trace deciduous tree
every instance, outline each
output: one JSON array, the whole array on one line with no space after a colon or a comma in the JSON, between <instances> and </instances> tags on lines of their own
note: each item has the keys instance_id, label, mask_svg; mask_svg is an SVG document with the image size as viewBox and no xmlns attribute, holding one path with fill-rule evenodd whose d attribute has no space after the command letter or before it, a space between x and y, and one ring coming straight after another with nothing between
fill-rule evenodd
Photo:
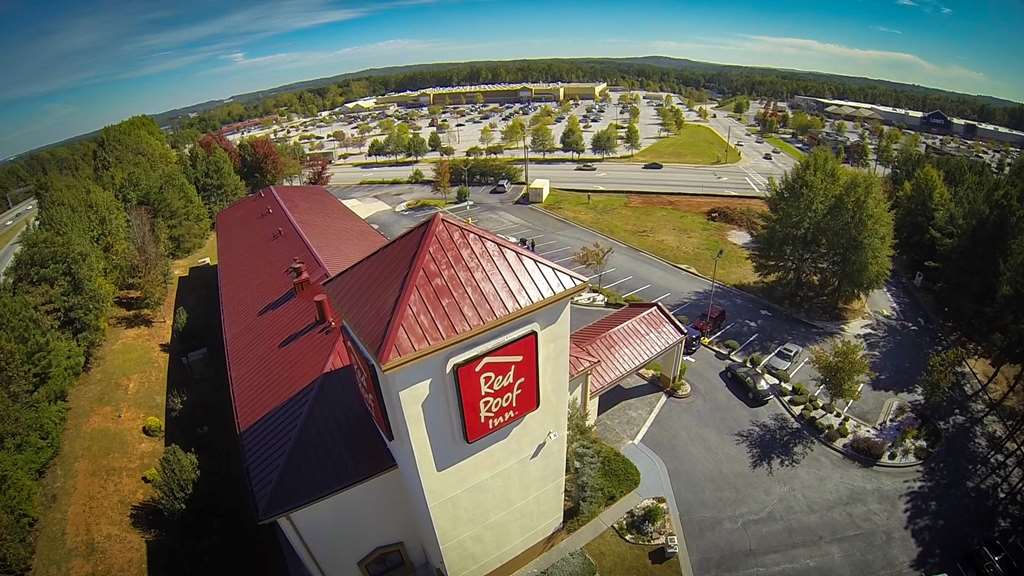
<instances>
[{"instance_id":1,"label":"deciduous tree","mask_svg":"<svg viewBox=\"0 0 1024 576\"><path fill-rule=\"evenodd\" d=\"M859 398L861 385L873 376L863 345L859 342L846 339L832 340L830 345L817 346L811 349L811 362L819 374L815 379L818 385L826 390L833 401L843 400L850 402Z\"/></svg>"}]
</instances>

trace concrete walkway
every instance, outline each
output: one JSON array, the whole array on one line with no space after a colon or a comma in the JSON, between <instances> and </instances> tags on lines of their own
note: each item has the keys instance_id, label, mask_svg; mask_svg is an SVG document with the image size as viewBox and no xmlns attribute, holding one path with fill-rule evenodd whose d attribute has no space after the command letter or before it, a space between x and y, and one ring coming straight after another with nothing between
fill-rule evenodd
<instances>
[{"instance_id":1,"label":"concrete walkway","mask_svg":"<svg viewBox=\"0 0 1024 576\"><path fill-rule=\"evenodd\" d=\"M633 491L605 510L596 518L569 536L564 540L516 572L516 576L532 576L538 574L568 554L583 547L602 533L644 499L657 496L664 496L669 504L675 531L679 538L679 560L682 576L689 576L693 575L684 539L678 511L666 468L658 456L641 443L630 442L623 447L622 451L637 467L641 475L641 482L637 489Z\"/></svg>"}]
</instances>

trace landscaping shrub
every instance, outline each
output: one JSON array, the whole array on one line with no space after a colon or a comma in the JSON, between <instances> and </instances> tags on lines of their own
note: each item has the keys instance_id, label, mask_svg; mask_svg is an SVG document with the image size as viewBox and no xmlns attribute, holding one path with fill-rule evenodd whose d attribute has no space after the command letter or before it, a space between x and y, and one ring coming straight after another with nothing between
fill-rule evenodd
<instances>
[{"instance_id":1,"label":"landscaping shrub","mask_svg":"<svg viewBox=\"0 0 1024 576\"><path fill-rule=\"evenodd\" d=\"M584 550L580 549L569 553L568 555L560 559L539 574L539 576L596 576L597 572L596 566Z\"/></svg>"},{"instance_id":2,"label":"landscaping shrub","mask_svg":"<svg viewBox=\"0 0 1024 576\"><path fill-rule=\"evenodd\" d=\"M821 400L816 397L812 399L811 398L810 403L814 409L820 409L822 405L822 404Z\"/></svg>"},{"instance_id":3,"label":"landscaping shrub","mask_svg":"<svg viewBox=\"0 0 1024 576\"><path fill-rule=\"evenodd\" d=\"M730 339L723 342L722 346L730 352L736 351L739 347L739 343L735 340Z\"/></svg>"},{"instance_id":4,"label":"landscaping shrub","mask_svg":"<svg viewBox=\"0 0 1024 576\"><path fill-rule=\"evenodd\" d=\"M829 414L833 412L833 405L831 402L827 402L822 405L822 409L827 413Z\"/></svg>"},{"instance_id":5,"label":"landscaping shrub","mask_svg":"<svg viewBox=\"0 0 1024 576\"><path fill-rule=\"evenodd\" d=\"M154 483L159 477L159 473L156 468L151 467L143 473L142 478L145 483L150 484Z\"/></svg>"},{"instance_id":6,"label":"landscaping shrub","mask_svg":"<svg viewBox=\"0 0 1024 576\"><path fill-rule=\"evenodd\" d=\"M887 447L886 442L878 438L867 436L856 436L849 442L848 446L857 453L869 458L876 460L881 459Z\"/></svg>"},{"instance_id":7,"label":"landscaping shrub","mask_svg":"<svg viewBox=\"0 0 1024 576\"><path fill-rule=\"evenodd\" d=\"M185 452L175 444L166 447L157 467L158 474L152 483L157 493L156 502L158 507L167 517L172 518L180 516L189 506L195 485L199 477L199 465L198 460L194 452Z\"/></svg>"},{"instance_id":8,"label":"landscaping shrub","mask_svg":"<svg viewBox=\"0 0 1024 576\"><path fill-rule=\"evenodd\" d=\"M187 394L184 390L176 389L168 394L167 404L168 410L171 416L177 416L183 408L186 400L187 400Z\"/></svg>"},{"instance_id":9,"label":"landscaping shrub","mask_svg":"<svg viewBox=\"0 0 1024 576\"><path fill-rule=\"evenodd\" d=\"M837 433L843 438L850 436L850 431L846 424L841 424L837 429Z\"/></svg>"},{"instance_id":10,"label":"landscaping shrub","mask_svg":"<svg viewBox=\"0 0 1024 576\"><path fill-rule=\"evenodd\" d=\"M928 449L924 446L918 445L913 450L913 456L918 460L922 460L926 458L929 453Z\"/></svg>"},{"instance_id":11,"label":"landscaping shrub","mask_svg":"<svg viewBox=\"0 0 1024 576\"><path fill-rule=\"evenodd\" d=\"M759 353L753 353L748 359L748 365L754 367L760 366L764 360L764 356Z\"/></svg>"},{"instance_id":12,"label":"landscaping shrub","mask_svg":"<svg viewBox=\"0 0 1024 576\"><path fill-rule=\"evenodd\" d=\"M789 383L791 379L791 376L789 372L785 370L775 370L771 372L780 382L785 383Z\"/></svg>"},{"instance_id":13,"label":"landscaping shrub","mask_svg":"<svg viewBox=\"0 0 1024 576\"><path fill-rule=\"evenodd\" d=\"M813 412L809 406L805 405L800 414L805 420L809 420L813 418Z\"/></svg>"},{"instance_id":14,"label":"landscaping shrub","mask_svg":"<svg viewBox=\"0 0 1024 576\"><path fill-rule=\"evenodd\" d=\"M834 442L838 441L842 437L838 430L834 429L826 431L825 435L825 439L829 442Z\"/></svg>"},{"instance_id":15,"label":"landscaping shrub","mask_svg":"<svg viewBox=\"0 0 1024 576\"><path fill-rule=\"evenodd\" d=\"M816 429L821 433L826 432L827 428L826 423L823 418L813 420L813 424Z\"/></svg>"},{"instance_id":16,"label":"landscaping shrub","mask_svg":"<svg viewBox=\"0 0 1024 576\"><path fill-rule=\"evenodd\" d=\"M456 203L462 203L468 201L470 194L470 189L465 186L459 186L456 192Z\"/></svg>"},{"instance_id":17,"label":"landscaping shrub","mask_svg":"<svg viewBox=\"0 0 1024 576\"><path fill-rule=\"evenodd\" d=\"M789 404L795 406L802 406L806 404L808 400L808 397L804 395L793 395L788 400Z\"/></svg>"},{"instance_id":18,"label":"landscaping shrub","mask_svg":"<svg viewBox=\"0 0 1024 576\"><path fill-rule=\"evenodd\" d=\"M188 323L188 315L187 310L183 307L179 306L174 312L172 328L174 334L180 336L186 328Z\"/></svg>"},{"instance_id":19,"label":"landscaping shrub","mask_svg":"<svg viewBox=\"0 0 1024 576\"><path fill-rule=\"evenodd\" d=\"M143 427L144 434L149 437L161 437L164 432L164 427L163 422L159 418L152 416L146 418Z\"/></svg>"},{"instance_id":20,"label":"landscaping shrub","mask_svg":"<svg viewBox=\"0 0 1024 576\"><path fill-rule=\"evenodd\" d=\"M424 181L425 177L423 172L419 169L415 167L408 178L408 183L419 183Z\"/></svg>"},{"instance_id":21,"label":"landscaping shrub","mask_svg":"<svg viewBox=\"0 0 1024 576\"><path fill-rule=\"evenodd\" d=\"M645 369L656 373L661 373L662 369L661 365L657 362L651 361L645 367Z\"/></svg>"},{"instance_id":22,"label":"landscaping shrub","mask_svg":"<svg viewBox=\"0 0 1024 576\"><path fill-rule=\"evenodd\" d=\"M804 395L804 396L808 395L808 390L805 384L799 382L792 385L793 394L796 395Z\"/></svg>"}]
</instances>

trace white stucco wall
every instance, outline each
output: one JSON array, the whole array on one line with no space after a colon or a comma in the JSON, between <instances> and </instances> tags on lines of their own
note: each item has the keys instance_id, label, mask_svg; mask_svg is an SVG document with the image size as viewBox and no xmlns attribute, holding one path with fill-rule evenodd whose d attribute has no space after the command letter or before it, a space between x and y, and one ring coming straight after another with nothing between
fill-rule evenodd
<instances>
[{"instance_id":1,"label":"white stucco wall","mask_svg":"<svg viewBox=\"0 0 1024 576\"><path fill-rule=\"evenodd\" d=\"M569 305L564 299L503 326L384 374L382 385L386 406L395 436L391 448L408 491L414 517L436 537L425 545L429 557L437 550L449 576L472 576L486 574L557 529L561 523L564 482L566 420L569 388L568 373ZM538 332L539 408L522 419L470 445L464 440L453 366L531 331Z\"/></svg>"},{"instance_id":2,"label":"white stucco wall","mask_svg":"<svg viewBox=\"0 0 1024 576\"><path fill-rule=\"evenodd\" d=\"M406 495L406 487L399 472L396 468L359 485L278 519L279 524L294 548L314 576L338 576L361 575L358 562L377 547L402 542L411 562L417 566L426 562L426 555L415 526L409 520L411 513Z\"/></svg>"}]
</instances>

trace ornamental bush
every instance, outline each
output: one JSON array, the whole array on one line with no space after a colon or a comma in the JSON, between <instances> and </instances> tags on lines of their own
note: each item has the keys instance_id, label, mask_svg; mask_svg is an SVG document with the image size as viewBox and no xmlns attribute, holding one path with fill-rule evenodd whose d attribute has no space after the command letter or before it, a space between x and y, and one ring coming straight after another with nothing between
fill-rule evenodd
<instances>
[{"instance_id":1,"label":"ornamental bush","mask_svg":"<svg viewBox=\"0 0 1024 576\"><path fill-rule=\"evenodd\" d=\"M759 367L764 360L764 356L759 353L753 353L748 359L748 365L752 367Z\"/></svg>"},{"instance_id":2,"label":"ornamental bush","mask_svg":"<svg viewBox=\"0 0 1024 576\"><path fill-rule=\"evenodd\" d=\"M729 352L733 352L739 348L739 343L735 340L729 339L722 343L723 347L727 349Z\"/></svg>"},{"instance_id":3,"label":"ornamental bush","mask_svg":"<svg viewBox=\"0 0 1024 576\"><path fill-rule=\"evenodd\" d=\"M842 438L846 438L850 435L850 431L846 424L842 424L837 428L837 432Z\"/></svg>"},{"instance_id":4,"label":"ornamental bush","mask_svg":"<svg viewBox=\"0 0 1024 576\"><path fill-rule=\"evenodd\" d=\"M142 476L143 481L148 484L154 483L159 477L159 473L156 468L152 467L144 472Z\"/></svg>"},{"instance_id":5,"label":"ornamental bush","mask_svg":"<svg viewBox=\"0 0 1024 576\"><path fill-rule=\"evenodd\" d=\"M881 439L869 436L856 436L848 444L851 449L863 456L876 460L880 460L884 454L887 447L887 443Z\"/></svg>"},{"instance_id":6,"label":"ornamental bush","mask_svg":"<svg viewBox=\"0 0 1024 576\"><path fill-rule=\"evenodd\" d=\"M143 427L144 434L149 437L159 437L163 436L164 430L164 425L161 419L151 416L146 418Z\"/></svg>"},{"instance_id":7,"label":"ornamental bush","mask_svg":"<svg viewBox=\"0 0 1024 576\"><path fill-rule=\"evenodd\" d=\"M153 485L156 491L156 503L160 510L169 518L175 518L185 512L190 504L195 485L200 475L198 459L194 452L185 452L176 445L172 444L166 448L158 464L156 477L153 481Z\"/></svg>"},{"instance_id":8,"label":"ornamental bush","mask_svg":"<svg viewBox=\"0 0 1024 576\"><path fill-rule=\"evenodd\" d=\"M801 406L807 404L808 400L808 397L804 395L793 395L788 400L789 404L795 406Z\"/></svg>"},{"instance_id":9,"label":"ornamental bush","mask_svg":"<svg viewBox=\"0 0 1024 576\"><path fill-rule=\"evenodd\" d=\"M829 442L833 443L837 441L842 437L838 430L834 429L828 430L825 434L825 439Z\"/></svg>"},{"instance_id":10,"label":"ornamental bush","mask_svg":"<svg viewBox=\"0 0 1024 576\"><path fill-rule=\"evenodd\" d=\"M793 395L799 395L808 396L808 390L805 384L799 382L792 385Z\"/></svg>"},{"instance_id":11,"label":"ornamental bush","mask_svg":"<svg viewBox=\"0 0 1024 576\"><path fill-rule=\"evenodd\" d=\"M823 418L813 420L813 424L816 429L821 433L826 432L827 428L827 424Z\"/></svg>"}]
</instances>

